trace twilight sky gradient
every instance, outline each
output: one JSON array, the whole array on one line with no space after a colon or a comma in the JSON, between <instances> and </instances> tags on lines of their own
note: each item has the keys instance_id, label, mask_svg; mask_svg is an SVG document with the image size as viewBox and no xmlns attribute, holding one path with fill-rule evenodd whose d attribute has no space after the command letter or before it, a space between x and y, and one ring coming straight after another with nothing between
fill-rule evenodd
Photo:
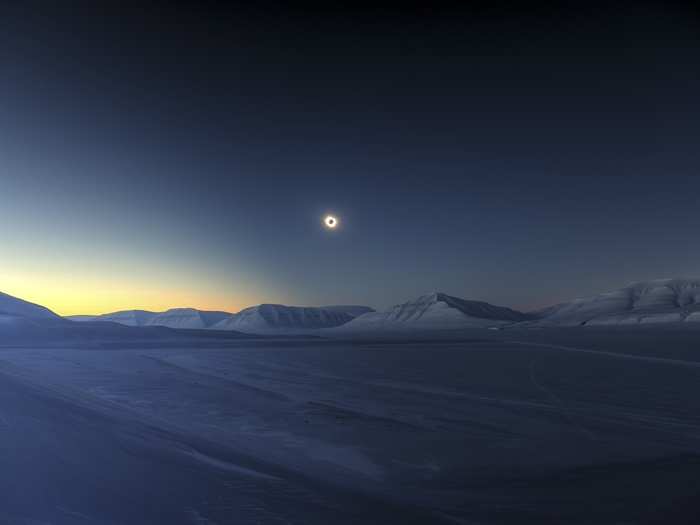
<instances>
[{"instance_id":1,"label":"twilight sky gradient","mask_svg":"<svg viewBox=\"0 0 700 525\"><path fill-rule=\"evenodd\" d=\"M212 2L174 8L107 8L100 2L72 9L30 2L0 7L0 220L0 290L47 306L62 314L97 313L130 308L161 309L184 306L234 311L260 301L310 305L354 303L383 307L435 289L459 296L528 309L650 278L698 275L700 216L700 15L668 3L617 2L607 7L562 10L473 7L462 11L416 9L401 13L382 10L223 8ZM325 231L319 220L329 211L342 218L340 231Z\"/></svg>"}]
</instances>

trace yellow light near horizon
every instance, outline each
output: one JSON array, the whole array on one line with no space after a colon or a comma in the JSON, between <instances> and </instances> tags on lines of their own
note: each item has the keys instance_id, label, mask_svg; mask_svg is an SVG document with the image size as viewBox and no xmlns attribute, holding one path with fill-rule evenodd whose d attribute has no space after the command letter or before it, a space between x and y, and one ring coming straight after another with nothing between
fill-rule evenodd
<instances>
[{"instance_id":1,"label":"yellow light near horizon","mask_svg":"<svg viewBox=\"0 0 700 525\"><path fill-rule=\"evenodd\" d=\"M129 283L115 280L110 281L87 279L78 285L75 279L63 278L55 276L4 275L2 280L0 291L24 300L44 306L61 316L82 314L95 315L123 310L140 309L154 311L161 311L177 307L191 307L203 310L218 310L234 312L261 301L260 298L242 294L215 293L211 294L193 290L192 286L172 290L162 285L156 286L139 283Z\"/></svg>"}]
</instances>

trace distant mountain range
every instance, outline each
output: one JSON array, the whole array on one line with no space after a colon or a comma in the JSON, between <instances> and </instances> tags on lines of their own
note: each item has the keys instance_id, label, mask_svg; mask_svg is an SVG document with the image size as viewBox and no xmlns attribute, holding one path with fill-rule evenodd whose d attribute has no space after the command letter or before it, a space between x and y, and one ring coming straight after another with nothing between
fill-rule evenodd
<instances>
[{"instance_id":1,"label":"distant mountain range","mask_svg":"<svg viewBox=\"0 0 700 525\"><path fill-rule=\"evenodd\" d=\"M149 312L138 312L133 315L121 313L115 317L121 322L112 320L107 316L96 321L91 320L96 316L78 316L80 323L61 317L46 308L0 292L0 346L31 346L36 344L55 346L93 344L106 345L115 344L121 348L125 345L144 345L157 340L159 345L166 341L173 345L190 344L194 340L206 342L212 340L225 341L244 338L256 338L257 336L231 331L225 333L217 331L174 330L158 325L140 326L134 324L150 319ZM178 324L177 311L171 312L170 322L174 325ZM198 316L184 315L187 322Z\"/></svg>"},{"instance_id":2,"label":"distant mountain range","mask_svg":"<svg viewBox=\"0 0 700 525\"><path fill-rule=\"evenodd\" d=\"M163 312L154 312L142 310L127 310L95 316L68 316L67 319L83 322L88 321L108 321L130 326L163 326L171 328L206 329L233 315L227 312L217 311L204 311L191 308L174 308Z\"/></svg>"},{"instance_id":3,"label":"distant mountain range","mask_svg":"<svg viewBox=\"0 0 700 525\"><path fill-rule=\"evenodd\" d=\"M221 311L203 311L190 308L174 308L161 313L142 310L127 310L95 316L68 316L67 319L80 322L92 321L113 322L129 326L162 326L171 328L212 329L242 332L252 334L300 334L312 332L324 328L337 327L365 313L374 311L369 307L353 305L338 305L322 307L300 307L270 304L264 304L247 308L235 314Z\"/></svg>"},{"instance_id":4,"label":"distant mountain range","mask_svg":"<svg viewBox=\"0 0 700 525\"><path fill-rule=\"evenodd\" d=\"M341 336L355 333L414 330L436 330L470 328L506 328L523 327L624 325L681 322L700 322L700 279L662 279L653 281L637 282L613 291L576 299L535 312L523 313L507 307L495 306L485 302L461 299L439 292L428 294L379 312L365 306L341 305L318 307L305 307L265 304L247 308L237 313L180 308L159 312L132 310L94 316L70 316L66 318L71 321L96 323L109 322L134 327L164 327L180 329L207 329L265 335L291 335L300 334L337 335ZM67 322L47 308L0 293L0 328L8 325Z\"/></svg>"}]
</instances>

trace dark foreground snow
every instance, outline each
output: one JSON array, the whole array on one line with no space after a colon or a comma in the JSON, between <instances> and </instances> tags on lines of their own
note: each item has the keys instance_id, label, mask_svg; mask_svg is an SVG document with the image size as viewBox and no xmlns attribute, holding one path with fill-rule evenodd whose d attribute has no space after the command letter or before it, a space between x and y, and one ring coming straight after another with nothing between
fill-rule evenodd
<instances>
[{"instance_id":1,"label":"dark foreground snow","mask_svg":"<svg viewBox=\"0 0 700 525\"><path fill-rule=\"evenodd\" d=\"M680 329L651 331L608 329L509 331L476 330L453 335L453 340L379 341L222 341L220 348L194 343L191 348L142 348L135 342L105 347L0 349L0 524L36 524L443 523L596 523L693 523L700 510L696 480L700 474L700 331Z\"/></svg>"}]
</instances>

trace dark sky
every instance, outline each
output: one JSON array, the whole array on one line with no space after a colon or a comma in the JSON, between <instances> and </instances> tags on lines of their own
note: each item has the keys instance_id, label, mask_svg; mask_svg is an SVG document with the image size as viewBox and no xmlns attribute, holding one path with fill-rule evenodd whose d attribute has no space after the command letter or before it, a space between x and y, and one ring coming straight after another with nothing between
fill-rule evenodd
<instances>
[{"instance_id":1,"label":"dark sky","mask_svg":"<svg viewBox=\"0 0 700 525\"><path fill-rule=\"evenodd\" d=\"M698 275L700 212L700 15L670 3L610 2L608 6L520 9L507 5L456 10L407 7L402 13L388 9L288 8L262 3L255 9L213 3L159 4L146 8L107 7L103 4L21 3L0 8L0 216L3 228L1 290L45 303L63 313L93 313L131 307L195 306L233 310L261 301L295 304L360 303L383 307L432 290L528 309L644 279ZM319 221L329 211L343 219L339 231L326 232Z\"/></svg>"}]
</instances>

